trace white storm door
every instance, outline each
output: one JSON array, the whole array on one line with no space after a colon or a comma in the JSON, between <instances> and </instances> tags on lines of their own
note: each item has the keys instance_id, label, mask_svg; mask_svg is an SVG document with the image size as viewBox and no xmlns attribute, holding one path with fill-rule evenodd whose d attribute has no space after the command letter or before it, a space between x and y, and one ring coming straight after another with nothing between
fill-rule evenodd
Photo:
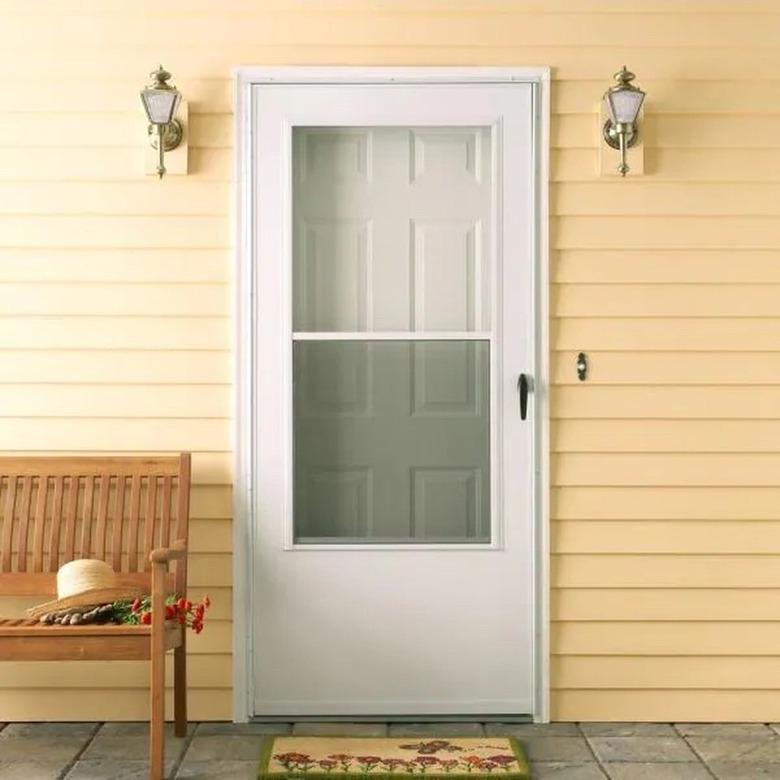
<instances>
[{"instance_id":1,"label":"white storm door","mask_svg":"<svg viewBox=\"0 0 780 780\"><path fill-rule=\"evenodd\" d=\"M533 204L533 87L529 84L385 84L266 84L253 86L253 183L256 302L256 451L252 613L254 714L270 716L524 715L533 711L534 415L521 419L518 379L534 370Z\"/></svg>"}]
</instances>

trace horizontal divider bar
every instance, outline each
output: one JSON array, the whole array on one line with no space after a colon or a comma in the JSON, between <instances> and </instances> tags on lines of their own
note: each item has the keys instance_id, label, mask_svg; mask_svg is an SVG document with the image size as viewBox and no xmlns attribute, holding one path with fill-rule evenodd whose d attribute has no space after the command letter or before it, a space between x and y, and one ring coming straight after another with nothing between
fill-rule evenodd
<instances>
[{"instance_id":1,"label":"horizontal divider bar","mask_svg":"<svg viewBox=\"0 0 780 780\"><path fill-rule=\"evenodd\" d=\"M493 339L493 333L489 331L468 331L462 332L440 331L386 331L368 332L364 331L356 332L347 331L331 332L299 332L292 332L292 341L388 341L459 340L483 341Z\"/></svg>"}]
</instances>

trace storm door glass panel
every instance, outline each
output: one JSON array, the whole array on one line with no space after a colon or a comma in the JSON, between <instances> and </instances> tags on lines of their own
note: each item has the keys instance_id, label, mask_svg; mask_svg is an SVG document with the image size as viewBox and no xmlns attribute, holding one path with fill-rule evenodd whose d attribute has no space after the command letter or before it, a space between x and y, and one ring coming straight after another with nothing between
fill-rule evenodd
<instances>
[{"instance_id":1,"label":"storm door glass panel","mask_svg":"<svg viewBox=\"0 0 780 780\"><path fill-rule=\"evenodd\" d=\"M296 541L385 542L486 542L490 537L489 343L484 341L360 341L299 341L294 344L294 506Z\"/></svg>"},{"instance_id":2,"label":"storm door glass panel","mask_svg":"<svg viewBox=\"0 0 780 780\"><path fill-rule=\"evenodd\" d=\"M490 127L300 127L293 130L293 518L295 543L486 543L491 541L491 304L492 295L491 240L492 184Z\"/></svg>"},{"instance_id":3,"label":"storm door glass panel","mask_svg":"<svg viewBox=\"0 0 780 780\"><path fill-rule=\"evenodd\" d=\"M357 128L314 127L293 129L293 264L294 290L293 327L296 332L485 331L490 329L491 158L490 128Z\"/></svg>"}]
</instances>

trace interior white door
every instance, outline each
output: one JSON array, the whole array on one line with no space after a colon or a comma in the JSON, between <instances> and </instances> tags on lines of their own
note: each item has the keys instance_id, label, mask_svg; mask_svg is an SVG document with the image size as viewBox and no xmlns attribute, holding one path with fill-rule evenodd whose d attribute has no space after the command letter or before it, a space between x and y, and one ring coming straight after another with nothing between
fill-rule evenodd
<instances>
[{"instance_id":1,"label":"interior white door","mask_svg":"<svg viewBox=\"0 0 780 780\"><path fill-rule=\"evenodd\" d=\"M257 715L382 715L523 714L532 712L534 611L533 606L534 415L521 419L517 378L534 367L533 216L533 87L528 84L397 84L271 84L254 86L253 130L257 368L253 604L254 710Z\"/></svg>"}]
</instances>

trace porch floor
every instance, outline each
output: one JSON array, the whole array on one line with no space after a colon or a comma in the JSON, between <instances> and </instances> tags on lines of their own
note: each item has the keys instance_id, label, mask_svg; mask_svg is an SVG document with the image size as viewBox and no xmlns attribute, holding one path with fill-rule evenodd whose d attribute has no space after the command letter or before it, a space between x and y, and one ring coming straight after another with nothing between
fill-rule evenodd
<instances>
[{"instance_id":1,"label":"porch floor","mask_svg":"<svg viewBox=\"0 0 780 780\"><path fill-rule=\"evenodd\" d=\"M262 739L271 734L322 734L379 736L514 735L524 744L533 765L533 780L753 780L780 777L780 724L710 724L558 723L549 725L478 723L405 724L308 722L292 724L244 724L210 723L192 724L186 739L167 738L167 778L238 780L255 780ZM0 723L0 779L8 780L146 780L147 724L137 723Z\"/></svg>"}]
</instances>

